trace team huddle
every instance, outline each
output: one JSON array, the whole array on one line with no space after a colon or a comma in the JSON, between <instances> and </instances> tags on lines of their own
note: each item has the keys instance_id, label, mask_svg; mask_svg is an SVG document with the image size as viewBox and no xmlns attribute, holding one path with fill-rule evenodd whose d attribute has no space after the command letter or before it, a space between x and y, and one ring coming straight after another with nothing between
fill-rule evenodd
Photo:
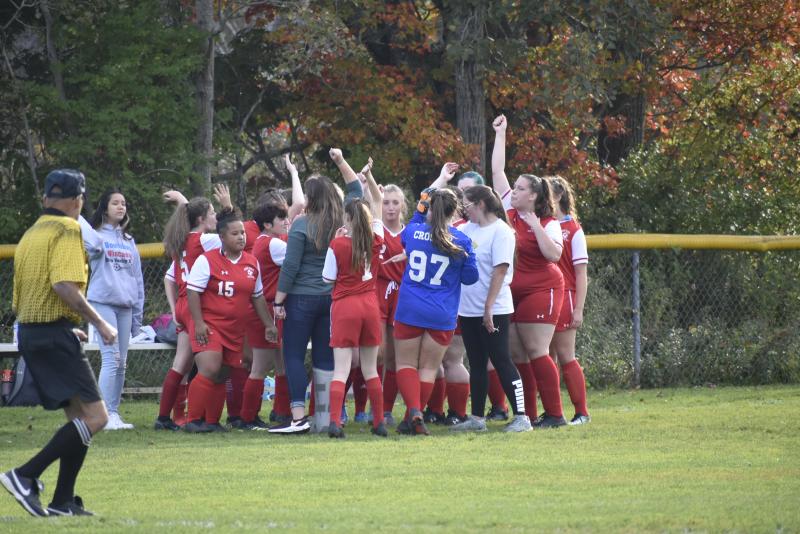
<instances>
[{"instance_id":1,"label":"team huddle","mask_svg":"<svg viewBox=\"0 0 800 534\"><path fill-rule=\"evenodd\" d=\"M225 186L214 188L220 212L205 198L187 199L174 190L164 196L178 205L165 229L164 248L173 261L165 277L165 290L179 333L175 360L164 381L156 429L201 432L227 431L220 421L227 401L228 423L233 428L286 434L316 431L343 438L345 393L353 386L356 422L370 422L372 434L387 437L398 392L407 406L396 431L412 435L429 434L426 424L448 424L453 431L486 431L486 419L511 419L503 430L517 432L568 424L562 408L558 362L576 413L569 424L588 423L584 374L575 357L575 335L583 320L588 260L585 237L576 217L572 190L564 178L521 174L512 186L505 174L505 116L492 122L496 133L492 157L492 189L477 172L459 175L457 188L446 184L455 177L459 165L447 162L436 180L422 193L411 218L406 218L406 196L396 184L379 185L373 176L371 160L356 174L337 148L329 153L344 178L344 191L326 176L313 175L302 186L296 168L285 158L292 180L291 204L278 189L259 196L252 218L244 221L236 214ZM260 417L265 377L272 371L275 377L275 396L269 424ZM306 392L310 381L305 359L311 342L311 404L306 412ZM537 415L537 395L542 399L543 412ZM487 394L492 406L486 414Z\"/></svg>"}]
</instances>

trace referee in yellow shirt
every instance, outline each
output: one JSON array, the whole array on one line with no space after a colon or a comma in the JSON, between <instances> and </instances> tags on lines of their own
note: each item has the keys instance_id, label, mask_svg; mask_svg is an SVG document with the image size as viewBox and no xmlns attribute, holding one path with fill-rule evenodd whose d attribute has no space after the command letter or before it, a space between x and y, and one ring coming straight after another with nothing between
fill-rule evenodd
<instances>
[{"instance_id":1,"label":"referee in yellow shirt","mask_svg":"<svg viewBox=\"0 0 800 534\"><path fill-rule=\"evenodd\" d=\"M44 408L49 410L64 409L68 422L56 432L48 444L25 464L0 475L0 482L31 515L43 517L50 515L93 515L84 509L81 498L74 495L74 487L93 435L105 427L108 416L92 371L81 350L80 341L86 339L86 334L76 328L83 318L94 325L106 344L113 343L118 332L101 318L84 297L87 280L87 263L78 218L85 198L85 179L82 173L67 168L50 172L45 183L44 212L17 245L14 260L13 304L19 324L18 344L27 366L35 381ZM38 498L43 486L39 479L44 470L57 460L61 460L56 488L50 505L45 509Z\"/></svg>"}]
</instances>

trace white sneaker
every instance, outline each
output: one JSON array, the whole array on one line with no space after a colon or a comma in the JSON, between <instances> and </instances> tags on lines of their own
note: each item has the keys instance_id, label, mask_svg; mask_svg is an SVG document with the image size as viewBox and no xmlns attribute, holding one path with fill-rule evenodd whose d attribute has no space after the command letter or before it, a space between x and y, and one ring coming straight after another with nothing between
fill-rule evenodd
<instances>
[{"instance_id":1,"label":"white sneaker","mask_svg":"<svg viewBox=\"0 0 800 534\"><path fill-rule=\"evenodd\" d=\"M526 432L532 430L532 426L529 417L526 415L515 415L513 419L503 430L506 432Z\"/></svg>"},{"instance_id":2,"label":"white sneaker","mask_svg":"<svg viewBox=\"0 0 800 534\"><path fill-rule=\"evenodd\" d=\"M480 418L471 414L466 420L460 423L453 425L449 430L456 432L483 432L487 431L486 423L484 418Z\"/></svg>"},{"instance_id":3,"label":"white sneaker","mask_svg":"<svg viewBox=\"0 0 800 534\"><path fill-rule=\"evenodd\" d=\"M133 429L134 425L124 422L121 418L117 412L110 412L109 414L108 421L103 430L122 430Z\"/></svg>"}]
</instances>

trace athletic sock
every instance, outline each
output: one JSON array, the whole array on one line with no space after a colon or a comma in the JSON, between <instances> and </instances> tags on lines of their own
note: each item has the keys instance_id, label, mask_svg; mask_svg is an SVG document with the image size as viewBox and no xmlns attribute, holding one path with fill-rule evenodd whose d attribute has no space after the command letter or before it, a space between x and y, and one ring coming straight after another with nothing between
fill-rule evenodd
<instances>
[{"instance_id":1,"label":"athletic sock","mask_svg":"<svg viewBox=\"0 0 800 534\"><path fill-rule=\"evenodd\" d=\"M202 375L198 374L189 384L188 395L188 410L187 419L190 421L196 421L205 418L207 409L210 404L213 393L213 389L214 383Z\"/></svg>"},{"instance_id":2,"label":"athletic sock","mask_svg":"<svg viewBox=\"0 0 800 534\"><path fill-rule=\"evenodd\" d=\"M315 413L315 387L312 379L310 393L309 409L308 414L309 417L314 415Z\"/></svg>"},{"instance_id":3,"label":"athletic sock","mask_svg":"<svg viewBox=\"0 0 800 534\"><path fill-rule=\"evenodd\" d=\"M56 487L52 499L52 503L57 506L73 502L74 498L74 488L76 480L84 462L89 446L82 441L81 446L69 453L62 453L60 460L60 464ZM74 422L79 421L84 427L78 430L85 435L90 435L88 428L80 419L73 420L74 426L79 427L79 423ZM91 435L88 441L91 442Z\"/></svg>"},{"instance_id":4,"label":"athletic sock","mask_svg":"<svg viewBox=\"0 0 800 534\"><path fill-rule=\"evenodd\" d=\"M159 410L159 417L169 417L176 401L180 384L184 376L173 369L170 369L165 377L163 382Z\"/></svg>"},{"instance_id":5,"label":"athletic sock","mask_svg":"<svg viewBox=\"0 0 800 534\"><path fill-rule=\"evenodd\" d=\"M356 414L365 412L368 394L364 377L360 367L354 369L351 373L353 380L353 390L355 409Z\"/></svg>"},{"instance_id":6,"label":"athletic sock","mask_svg":"<svg viewBox=\"0 0 800 534\"><path fill-rule=\"evenodd\" d=\"M291 415L287 376L285 374L275 375L275 394L273 402L273 409L277 415L286 416Z\"/></svg>"},{"instance_id":7,"label":"athletic sock","mask_svg":"<svg viewBox=\"0 0 800 534\"><path fill-rule=\"evenodd\" d=\"M496 369L492 369L488 371L489 386L488 395L492 407L508 412L508 406L506 402L506 396L501 383Z\"/></svg>"},{"instance_id":8,"label":"athletic sock","mask_svg":"<svg viewBox=\"0 0 800 534\"><path fill-rule=\"evenodd\" d=\"M426 406L431 397L431 395L434 389L434 382L426 382L420 380L420 407Z\"/></svg>"},{"instance_id":9,"label":"athletic sock","mask_svg":"<svg viewBox=\"0 0 800 534\"><path fill-rule=\"evenodd\" d=\"M398 393L397 371L388 369L386 369L383 384L383 403L385 412L389 412L393 411L394 404Z\"/></svg>"},{"instance_id":10,"label":"athletic sock","mask_svg":"<svg viewBox=\"0 0 800 534\"><path fill-rule=\"evenodd\" d=\"M228 417L240 417L243 399L243 389L249 375L247 370L239 366L230 367L230 375L226 385L226 399L228 410Z\"/></svg>"},{"instance_id":11,"label":"athletic sock","mask_svg":"<svg viewBox=\"0 0 800 534\"><path fill-rule=\"evenodd\" d=\"M16 468L16 473L21 476L29 478L39 478L45 470L57 459L65 457L76 457L86 450L91 442L91 433L83 420L75 419L59 428L48 443L33 457L26 463L20 467Z\"/></svg>"},{"instance_id":12,"label":"athletic sock","mask_svg":"<svg viewBox=\"0 0 800 534\"><path fill-rule=\"evenodd\" d=\"M534 359L531 363L544 410L549 415L555 417L563 417L563 412L560 393L560 384L557 369L552 359L548 354Z\"/></svg>"},{"instance_id":13,"label":"athletic sock","mask_svg":"<svg viewBox=\"0 0 800 534\"><path fill-rule=\"evenodd\" d=\"M178 386L178 392L172 410L172 420L178 424L182 424L186 420L188 384L180 383Z\"/></svg>"},{"instance_id":14,"label":"athletic sock","mask_svg":"<svg viewBox=\"0 0 800 534\"><path fill-rule=\"evenodd\" d=\"M207 405L205 415L205 420L207 424L217 424L219 423L226 400L226 387L225 383L212 383L211 394L209 398L210 401Z\"/></svg>"},{"instance_id":15,"label":"athletic sock","mask_svg":"<svg viewBox=\"0 0 800 534\"><path fill-rule=\"evenodd\" d=\"M438 414L444 414L444 405L446 394L446 378L436 378L434 382L432 391L427 405L431 412Z\"/></svg>"},{"instance_id":16,"label":"athletic sock","mask_svg":"<svg viewBox=\"0 0 800 534\"><path fill-rule=\"evenodd\" d=\"M341 426L341 418L342 410L346 389L346 383L340 380L332 380L330 383L329 397L330 413L330 420L338 426Z\"/></svg>"},{"instance_id":17,"label":"athletic sock","mask_svg":"<svg viewBox=\"0 0 800 534\"><path fill-rule=\"evenodd\" d=\"M586 403L586 388L583 370L577 360L574 359L562 366L562 371L569 395L575 409L576 414L589 415Z\"/></svg>"},{"instance_id":18,"label":"athletic sock","mask_svg":"<svg viewBox=\"0 0 800 534\"><path fill-rule=\"evenodd\" d=\"M402 396L409 411L415 410L420 411L420 394L421 386L417 369L412 368L404 368L396 371L397 386ZM384 409L388 411L385 405Z\"/></svg>"},{"instance_id":19,"label":"athletic sock","mask_svg":"<svg viewBox=\"0 0 800 534\"><path fill-rule=\"evenodd\" d=\"M264 381L261 379L248 378L244 385L241 415L242 420L249 423L254 421L260 410L264 387Z\"/></svg>"},{"instance_id":20,"label":"athletic sock","mask_svg":"<svg viewBox=\"0 0 800 534\"><path fill-rule=\"evenodd\" d=\"M470 391L470 384L455 383L447 382L446 389L449 409L457 415L462 418L466 417L467 402L468 402Z\"/></svg>"},{"instance_id":21,"label":"athletic sock","mask_svg":"<svg viewBox=\"0 0 800 534\"><path fill-rule=\"evenodd\" d=\"M365 388L368 394L372 412L373 422L373 427L377 428L384 420L383 393L380 377L376 377L365 381Z\"/></svg>"},{"instance_id":22,"label":"athletic sock","mask_svg":"<svg viewBox=\"0 0 800 534\"><path fill-rule=\"evenodd\" d=\"M525 413L532 419L536 419L538 410L537 405L537 389L536 380L534 376L532 365L528 362L524 363L515 363L522 381L525 400Z\"/></svg>"}]
</instances>

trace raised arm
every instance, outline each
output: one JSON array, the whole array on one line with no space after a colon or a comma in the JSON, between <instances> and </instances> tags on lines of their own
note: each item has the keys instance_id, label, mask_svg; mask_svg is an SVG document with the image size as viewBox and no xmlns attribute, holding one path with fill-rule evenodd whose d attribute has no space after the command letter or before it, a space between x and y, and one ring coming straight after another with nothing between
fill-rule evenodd
<instances>
[{"instance_id":1,"label":"raised arm","mask_svg":"<svg viewBox=\"0 0 800 534\"><path fill-rule=\"evenodd\" d=\"M290 222L303 211L305 204L305 198L298 172L296 167L291 161L289 154L284 154L284 160L287 171L290 173L292 186L292 202L288 211L288 217Z\"/></svg>"},{"instance_id":2,"label":"raised arm","mask_svg":"<svg viewBox=\"0 0 800 534\"><path fill-rule=\"evenodd\" d=\"M448 162L443 165L440 174L428 188L438 189L442 188L448 185L448 182L453 178L459 167L458 163Z\"/></svg>"},{"instance_id":3,"label":"raised arm","mask_svg":"<svg viewBox=\"0 0 800 534\"><path fill-rule=\"evenodd\" d=\"M346 184L359 180L355 172L344 158L341 149L337 148L330 148L329 155L338 168L341 173Z\"/></svg>"},{"instance_id":4,"label":"raised arm","mask_svg":"<svg viewBox=\"0 0 800 534\"><path fill-rule=\"evenodd\" d=\"M511 188L505 172L506 133L507 127L507 121L505 115L500 115L493 121L492 125L495 131L495 140L493 148L491 162L493 187L495 191L502 199L508 192Z\"/></svg>"},{"instance_id":5,"label":"raised arm","mask_svg":"<svg viewBox=\"0 0 800 534\"><path fill-rule=\"evenodd\" d=\"M382 205L383 197L381 189L377 183L371 171L373 164L372 158L370 157L362 172L366 179L366 183L369 194L364 196L369 200L372 215L374 219L378 220L382 219Z\"/></svg>"},{"instance_id":6,"label":"raised arm","mask_svg":"<svg viewBox=\"0 0 800 534\"><path fill-rule=\"evenodd\" d=\"M103 239L99 234L84 217L80 214L78 221L80 225L84 247L89 258L93 258L103 254Z\"/></svg>"}]
</instances>

